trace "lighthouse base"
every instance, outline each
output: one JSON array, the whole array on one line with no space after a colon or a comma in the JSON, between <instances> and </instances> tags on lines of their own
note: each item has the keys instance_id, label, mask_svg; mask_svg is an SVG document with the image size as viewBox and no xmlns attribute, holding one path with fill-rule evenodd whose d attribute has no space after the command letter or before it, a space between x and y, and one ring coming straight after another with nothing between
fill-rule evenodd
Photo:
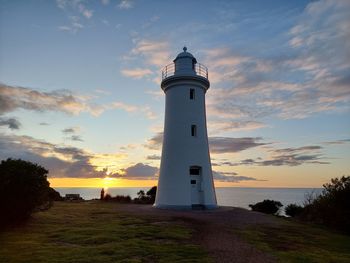
<instances>
[{"instance_id":1,"label":"lighthouse base","mask_svg":"<svg viewBox=\"0 0 350 263\"><path fill-rule=\"evenodd\" d=\"M216 205L191 205L187 206L177 205L165 205L155 204L152 206L158 209L175 210L207 210L216 209L219 207Z\"/></svg>"}]
</instances>

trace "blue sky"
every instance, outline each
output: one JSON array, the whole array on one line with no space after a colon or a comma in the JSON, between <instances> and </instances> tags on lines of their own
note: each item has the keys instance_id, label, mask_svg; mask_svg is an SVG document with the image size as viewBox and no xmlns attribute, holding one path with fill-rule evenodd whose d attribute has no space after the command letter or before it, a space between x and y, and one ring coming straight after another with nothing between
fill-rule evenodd
<instances>
[{"instance_id":1,"label":"blue sky","mask_svg":"<svg viewBox=\"0 0 350 263\"><path fill-rule=\"evenodd\" d=\"M258 186L318 187L333 177L349 174L350 140L349 102L350 98L350 5L348 1L217 1L86 1L82 0L32 1L12 1L0 0L0 159L11 157L35 161L49 168L51 178L102 178L107 177L138 180L139 184L156 180L158 170L164 114L164 96L160 88L161 69L172 61L185 44L198 61L208 67L211 87L207 94L207 114L210 148L217 185Z\"/></svg>"}]
</instances>

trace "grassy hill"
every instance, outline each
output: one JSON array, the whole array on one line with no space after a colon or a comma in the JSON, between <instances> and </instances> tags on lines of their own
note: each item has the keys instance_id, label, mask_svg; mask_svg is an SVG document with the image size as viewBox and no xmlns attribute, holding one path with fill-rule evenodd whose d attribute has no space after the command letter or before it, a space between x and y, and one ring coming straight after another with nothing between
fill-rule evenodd
<instances>
[{"instance_id":1,"label":"grassy hill","mask_svg":"<svg viewBox=\"0 0 350 263\"><path fill-rule=\"evenodd\" d=\"M350 236L341 235L318 227L293 222L287 219L278 218L236 208L229 209L219 212L205 212L201 211L189 212L174 212L154 209L146 205L120 204L94 201L76 203L72 202L58 202L48 211L35 213L31 219L24 225L0 231L0 262L133 262L232 262L232 258L237 262L350 262Z\"/></svg>"},{"instance_id":2,"label":"grassy hill","mask_svg":"<svg viewBox=\"0 0 350 263\"><path fill-rule=\"evenodd\" d=\"M157 222L157 218L141 217L118 212L115 208L116 204L95 202L57 202L49 211L36 213L28 224L12 229L6 230L0 234L0 262L77 262L101 262L105 263L112 262L180 262L189 260L193 262L207 262L206 253L197 245L191 244L190 239L192 234L190 229L186 227L180 222Z\"/></svg>"}]
</instances>

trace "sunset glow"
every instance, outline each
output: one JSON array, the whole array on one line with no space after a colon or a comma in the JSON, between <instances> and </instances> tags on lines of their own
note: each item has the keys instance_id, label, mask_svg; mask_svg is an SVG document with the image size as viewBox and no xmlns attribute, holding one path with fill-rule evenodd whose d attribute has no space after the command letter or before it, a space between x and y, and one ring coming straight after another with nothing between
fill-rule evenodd
<instances>
[{"instance_id":1,"label":"sunset glow","mask_svg":"<svg viewBox=\"0 0 350 263\"><path fill-rule=\"evenodd\" d=\"M1 1L0 87L0 159L19 158L40 164L49 170L48 177L52 187L149 187L157 185L163 136L165 97L160 87L161 69L172 61L185 45L198 60L208 67L210 88L206 94L206 109L208 137L214 179L216 187L320 187L332 178L349 174L350 140L349 22L350 1L204 1L202 5L195 1L187 1L180 4L169 1L126 1L132 3L123 7L112 1L29 1Z\"/></svg>"}]
</instances>

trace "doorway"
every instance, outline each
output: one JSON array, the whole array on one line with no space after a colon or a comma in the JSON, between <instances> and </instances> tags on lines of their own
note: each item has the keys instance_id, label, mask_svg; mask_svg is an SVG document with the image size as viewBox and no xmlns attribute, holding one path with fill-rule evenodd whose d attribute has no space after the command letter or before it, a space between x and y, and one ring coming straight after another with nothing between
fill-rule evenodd
<instances>
[{"instance_id":1,"label":"doorway","mask_svg":"<svg viewBox=\"0 0 350 263\"><path fill-rule=\"evenodd\" d=\"M190 166L189 171L190 176L191 194L191 201L192 205L200 205L204 202L202 200L203 198L203 193L201 183L202 185L202 170L200 166Z\"/></svg>"}]
</instances>

